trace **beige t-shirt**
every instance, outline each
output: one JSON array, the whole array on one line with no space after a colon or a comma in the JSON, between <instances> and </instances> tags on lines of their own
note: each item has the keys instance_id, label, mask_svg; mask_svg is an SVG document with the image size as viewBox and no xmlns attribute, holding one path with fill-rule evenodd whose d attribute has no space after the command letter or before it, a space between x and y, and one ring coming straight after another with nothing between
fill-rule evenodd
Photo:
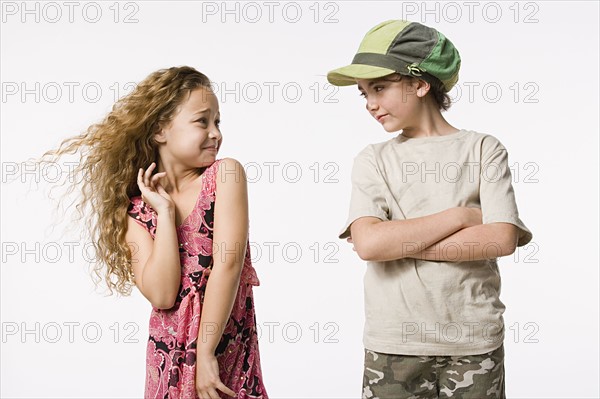
<instances>
[{"instance_id":1,"label":"beige t-shirt","mask_svg":"<svg viewBox=\"0 0 600 399\"><path fill-rule=\"evenodd\" d=\"M519 218L508 162L507 149L493 136L472 131L462 130L450 135L414 138L401 135L382 143L368 145L354 159L349 217L339 236L342 240L350 235L350 224L358 218L366 216L376 217L384 221L417 218L460 206L481 207L484 224L498 222L512 223L519 228L518 247L531 241L533 235ZM366 318L363 341L365 348L384 353L414 355L470 355L484 353L498 348L504 340L503 303L499 300L501 281L496 259L464 262L431 261L406 258L392 261L368 262L364 279L365 313Z\"/></svg>"}]
</instances>

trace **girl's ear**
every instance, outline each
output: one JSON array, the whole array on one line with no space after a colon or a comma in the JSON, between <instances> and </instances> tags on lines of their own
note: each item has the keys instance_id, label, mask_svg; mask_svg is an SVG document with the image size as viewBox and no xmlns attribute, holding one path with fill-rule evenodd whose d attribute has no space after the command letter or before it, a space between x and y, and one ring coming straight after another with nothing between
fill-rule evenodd
<instances>
[{"instance_id":1,"label":"girl's ear","mask_svg":"<svg viewBox=\"0 0 600 399\"><path fill-rule=\"evenodd\" d=\"M166 141L166 135L163 128L160 124L157 124L155 130L153 134L154 141L159 144L164 144Z\"/></svg>"},{"instance_id":2,"label":"girl's ear","mask_svg":"<svg viewBox=\"0 0 600 399\"><path fill-rule=\"evenodd\" d=\"M155 133L154 134L154 139L156 143L163 144L166 142L166 138L163 130L161 129L160 129Z\"/></svg>"}]
</instances>

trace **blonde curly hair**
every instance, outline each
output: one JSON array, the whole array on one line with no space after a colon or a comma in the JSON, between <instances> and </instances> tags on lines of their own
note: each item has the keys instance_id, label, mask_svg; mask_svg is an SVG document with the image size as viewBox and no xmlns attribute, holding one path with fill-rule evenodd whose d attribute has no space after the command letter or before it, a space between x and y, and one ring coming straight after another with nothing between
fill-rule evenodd
<instances>
[{"instance_id":1,"label":"blonde curly hair","mask_svg":"<svg viewBox=\"0 0 600 399\"><path fill-rule=\"evenodd\" d=\"M140 167L146 168L153 162L158 162L158 145L154 140L154 135L160 128L168 125L192 90L199 88L213 88L209 77L188 66L156 70L139 83L131 93L119 99L100 123L90 125L84 133L63 140L57 149L46 151L35 163L54 162L64 155L79 152L81 162L69 173L78 176L82 174L87 178L80 180L73 178L69 193L83 180L81 187L82 195L76 205L81 220L86 209L90 209L93 217L87 218L86 229L96 253L96 261L92 278L96 284L104 279L111 296L114 289L119 294L129 296L135 283L131 263L131 251L125 239L127 227L127 211L131 197L141 195L137 182L137 174Z\"/></svg>"}]
</instances>

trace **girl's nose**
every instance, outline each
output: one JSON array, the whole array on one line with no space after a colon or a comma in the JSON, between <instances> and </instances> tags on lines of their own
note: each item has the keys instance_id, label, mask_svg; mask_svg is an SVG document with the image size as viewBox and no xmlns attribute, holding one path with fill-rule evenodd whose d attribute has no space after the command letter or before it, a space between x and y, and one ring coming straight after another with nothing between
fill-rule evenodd
<instances>
[{"instance_id":1,"label":"girl's nose","mask_svg":"<svg viewBox=\"0 0 600 399\"><path fill-rule=\"evenodd\" d=\"M222 137L222 135L218 128L214 127L216 128L211 129L210 134L209 132L209 137L214 138L218 140L220 140Z\"/></svg>"}]
</instances>

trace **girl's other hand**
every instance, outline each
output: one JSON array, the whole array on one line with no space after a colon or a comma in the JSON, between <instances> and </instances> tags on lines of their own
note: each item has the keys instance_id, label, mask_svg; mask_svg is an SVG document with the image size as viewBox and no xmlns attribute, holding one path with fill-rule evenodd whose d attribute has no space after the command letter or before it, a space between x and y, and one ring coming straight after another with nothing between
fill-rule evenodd
<instances>
[{"instance_id":1,"label":"girl's other hand","mask_svg":"<svg viewBox=\"0 0 600 399\"><path fill-rule=\"evenodd\" d=\"M166 172L161 172L152 176L152 172L157 165L153 162L144 173L143 168L139 168L137 182L141 192L142 200L150 205L158 213L169 212L175 209L174 203L169 194L165 190L160 182L160 178L166 176Z\"/></svg>"},{"instance_id":2,"label":"girl's other hand","mask_svg":"<svg viewBox=\"0 0 600 399\"><path fill-rule=\"evenodd\" d=\"M216 389L232 397L237 397L234 391L223 384L219 377L219 368L217 358L213 355L197 355L196 364L196 391L200 399L221 399Z\"/></svg>"}]
</instances>

